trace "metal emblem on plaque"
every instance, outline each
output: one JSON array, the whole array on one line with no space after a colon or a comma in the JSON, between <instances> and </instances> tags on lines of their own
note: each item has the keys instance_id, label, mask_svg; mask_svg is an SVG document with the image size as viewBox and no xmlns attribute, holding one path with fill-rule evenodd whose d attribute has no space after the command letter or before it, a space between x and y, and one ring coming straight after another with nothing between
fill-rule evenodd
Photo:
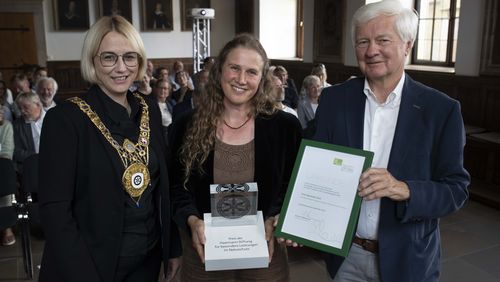
<instances>
[{"instance_id":1,"label":"metal emblem on plaque","mask_svg":"<svg viewBox=\"0 0 500 282\"><path fill-rule=\"evenodd\" d=\"M252 216L257 215L257 201L258 191L256 183L243 183L241 184L215 184L210 186L211 194L211 204L212 224L219 225L235 225L246 224L256 221Z\"/></svg>"}]
</instances>

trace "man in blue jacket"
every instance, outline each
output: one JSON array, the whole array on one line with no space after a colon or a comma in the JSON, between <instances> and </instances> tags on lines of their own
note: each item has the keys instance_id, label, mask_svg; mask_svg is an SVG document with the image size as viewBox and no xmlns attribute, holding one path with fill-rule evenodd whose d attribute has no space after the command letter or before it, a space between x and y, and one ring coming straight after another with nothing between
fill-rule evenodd
<instances>
[{"instance_id":1,"label":"man in blue jacket","mask_svg":"<svg viewBox=\"0 0 500 282\"><path fill-rule=\"evenodd\" d=\"M353 244L346 259L330 254L326 260L329 273L335 281L438 281L440 272L440 243L439 218L456 211L463 206L468 197L467 187L471 179L463 166L463 150L465 142L464 128L459 103L441 92L414 81L404 71L404 65L417 33L418 17L412 10L403 7L399 1L382 1L363 6L355 13L352 24L352 36L359 67L364 76L324 89L316 116L317 122L316 140L373 151L374 157L372 167L361 175L358 193L363 199Z\"/></svg>"}]
</instances>

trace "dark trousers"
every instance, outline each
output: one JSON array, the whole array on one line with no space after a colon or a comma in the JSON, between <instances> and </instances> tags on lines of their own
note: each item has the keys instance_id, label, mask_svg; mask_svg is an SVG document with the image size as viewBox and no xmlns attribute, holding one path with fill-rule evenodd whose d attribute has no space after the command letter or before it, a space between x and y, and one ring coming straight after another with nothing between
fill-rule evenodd
<instances>
[{"instance_id":1,"label":"dark trousers","mask_svg":"<svg viewBox=\"0 0 500 282\"><path fill-rule=\"evenodd\" d=\"M158 243L154 248L145 255L125 257L120 257L118 263L114 281L117 282L157 282L159 278L159 274L162 260L160 244Z\"/></svg>"}]
</instances>

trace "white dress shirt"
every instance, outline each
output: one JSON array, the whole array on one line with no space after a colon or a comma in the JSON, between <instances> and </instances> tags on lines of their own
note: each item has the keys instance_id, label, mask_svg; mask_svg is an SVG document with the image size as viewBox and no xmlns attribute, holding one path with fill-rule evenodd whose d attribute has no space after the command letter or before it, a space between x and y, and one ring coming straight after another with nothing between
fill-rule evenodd
<instances>
[{"instance_id":1,"label":"white dress shirt","mask_svg":"<svg viewBox=\"0 0 500 282\"><path fill-rule=\"evenodd\" d=\"M35 152L38 153L39 153L40 138L42 126L43 124L43 120L45 116L45 110L42 109L40 117L37 121L31 122L30 121L33 138L34 143L35 147Z\"/></svg>"},{"instance_id":2,"label":"white dress shirt","mask_svg":"<svg viewBox=\"0 0 500 282\"><path fill-rule=\"evenodd\" d=\"M297 112L293 109L283 104L282 103L282 107L281 110L283 111L291 114L298 118L298 116Z\"/></svg>"},{"instance_id":3,"label":"white dress shirt","mask_svg":"<svg viewBox=\"0 0 500 282\"><path fill-rule=\"evenodd\" d=\"M363 139L363 149L374 152L372 167L377 168L387 168L391 151L396 126L400 107L403 86L405 79L404 73L396 87L389 95L384 103L379 103L376 96L370 88L367 80L365 78L364 92L367 97L365 104L364 126ZM378 230L380 210L380 198L373 200L364 200L363 199L356 233L359 238L378 240Z\"/></svg>"},{"instance_id":4,"label":"white dress shirt","mask_svg":"<svg viewBox=\"0 0 500 282\"><path fill-rule=\"evenodd\" d=\"M162 125L166 127L170 125L172 122L172 115L168 109L167 104L166 102L158 102L159 107L161 112L162 120Z\"/></svg>"}]
</instances>

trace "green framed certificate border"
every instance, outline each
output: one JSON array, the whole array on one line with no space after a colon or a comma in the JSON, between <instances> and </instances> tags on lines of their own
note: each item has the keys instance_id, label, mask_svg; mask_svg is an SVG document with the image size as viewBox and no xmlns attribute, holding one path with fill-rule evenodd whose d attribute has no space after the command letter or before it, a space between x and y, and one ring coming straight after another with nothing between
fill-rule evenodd
<instances>
[{"instance_id":1,"label":"green framed certificate border","mask_svg":"<svg viewBox=\"0 0 500 282\"><path fill-rule=\"evenodd\" d=\"M364 157L363 171L367 170L371 165L373 160L373 152L321 142L305 139L303 139L301 143L292 173L278 223L275 232L274 231L275 236L285 238L306 246L326 252L346 257L350 248L356 227L361 205L361 198L356 193L352 207L346 231L341 249L335 247L287 233L282 230L283 225L286 218L290 200L293 194L298 172L300 168L306 147L313 147Z\"/></svg>"}]
</instances>

